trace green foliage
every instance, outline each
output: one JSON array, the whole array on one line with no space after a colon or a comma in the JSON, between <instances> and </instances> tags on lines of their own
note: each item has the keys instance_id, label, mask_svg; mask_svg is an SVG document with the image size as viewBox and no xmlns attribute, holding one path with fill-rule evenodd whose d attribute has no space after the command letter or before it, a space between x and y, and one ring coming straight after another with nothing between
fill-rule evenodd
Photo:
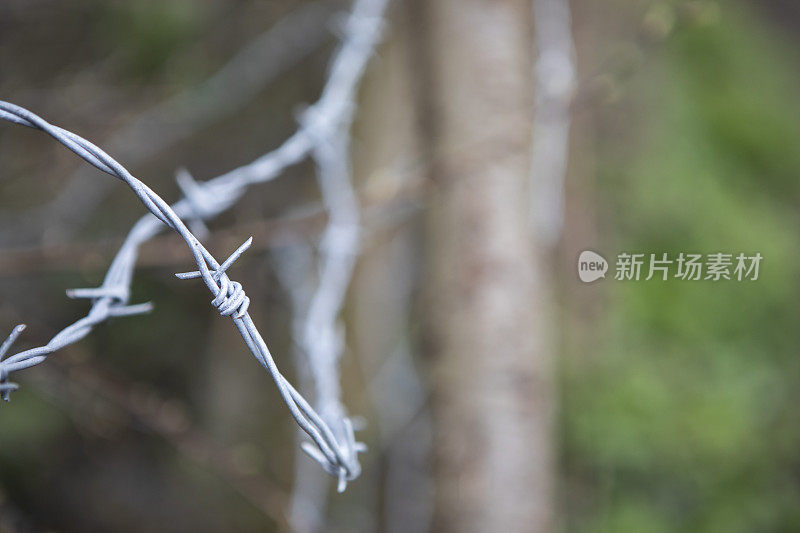
<instances>
[{"instance_id":1,"label":"green foliage","mask_svg":"<svg viewBox=\"0 0 800 533\"><path fill-rule=\"evenodd\" d=\"M106 13L99 21L99 27L107 42L124 55L125 62L132 76L151 77L160 72L165 63L179 46L198 33L202 4L181 0L177 1L140 0L133 2L115 2L105 5Z\"/></svg>"},{"instance_id":2,"label":"green foliage","mask_svg":"<svg viewBox=\"0 0 800 533\"><path fill-rule=\"evenodd\" d=\"M603 162L601 189L609 196L600 202L611 207L614 235L604 244L609 256L621 252L760 252L764 257L760 278L756 282L656 281L623 282L607 280L597 351L592 357L573 353L565 369L564 410L565 463L570 478L590 487L589 518L569 524L578 530L626 532L665 531L800 531L800 486L795 475L800 459L800 430L797 419L800 338L797 331L800 266L795 206L800 196L800 104L796 98L797 62L765 27L760 16L726 3L715 23L681 24L636 80L645 134L631 157ZM617 140L607 140L600 153L618 153Z\"/></svg>"}]
</instances>

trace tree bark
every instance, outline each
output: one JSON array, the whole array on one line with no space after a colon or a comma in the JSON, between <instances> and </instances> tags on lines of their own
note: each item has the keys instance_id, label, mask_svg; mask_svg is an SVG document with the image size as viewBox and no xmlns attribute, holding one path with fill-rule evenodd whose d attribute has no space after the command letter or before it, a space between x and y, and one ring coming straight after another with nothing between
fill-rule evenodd
<instances>
[{"instance_id":1,"label":"tree bark","mask_svg":"<svg viewBox=\"0 0 800 533\"><path fill-rule=\"evenodd\" d=\"M426 295L435 423L436 531L549 531L553 526L552 382L544 324L549 310L547 293L540 281L545 270L544 254L536 250L531 237L528 187L530 154L533 53L530 2L525 0L432 0L416 4L424 22L425 52L417 55L429 77L423 92L431 99L422 106L433 164L430 172L436 187L429 206Z\"/></svg>"}]
</instances>

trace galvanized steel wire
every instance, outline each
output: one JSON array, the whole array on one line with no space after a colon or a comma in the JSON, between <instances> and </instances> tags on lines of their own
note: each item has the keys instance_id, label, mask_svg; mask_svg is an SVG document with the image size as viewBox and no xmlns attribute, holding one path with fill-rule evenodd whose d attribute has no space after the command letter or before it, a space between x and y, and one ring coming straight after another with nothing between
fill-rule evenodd
<instances>
[{"instance_id":1,"label":"galvanized steel wire","mask_svg":"<svg viewBox=\"0 0 800 533\"><path fill-rule=\"evenodd\" d=\"M0 396L7 401L17 385L8 381L10 373L37 365L54 352L85 337L94 327L111 317L132 315L150 311L151 303L129 305L130 286L140 245L159 233L165 225L179 234L188 246L197 266L195 271L176 274L180 279L202 279L214 297L212 303L223 316L230 316L250 351L271 376L296 422L312 438L302 446L330 474L338 478L340 491L361 472L357 454L365 450L365 446L355 440L353 424L338 400L338 367L326 364L324 371L334 375L326 376L324 383L336 382L336 394L316 394L336 400L321 406L334 405L335 409L325 408L322 417L281 374L248 311L249 299L240 283L230 279L226 271L250 246L252 237L220 264L182 221L187 220L199 231L203 230L202 222L232 207L250 185L268 181L278 176L282 170L312 154L318 157L343 126L349 128L357 87L379 38L387 0L357 0L344 23L343 43L335 55L320 99L304 113L298 130L277 149L244 166L205 182L197 182L186 171L178 173L178 181L185 197L171 206L109 155L87 140L67 130L51 124L28 110L0 100L0 119L44 131L96 168L125 182L150 212L135 224L112 263L100 287L68 291L69 297L90 299L92 303L89 313L54 336L46 345L22 351L5 358L6 353L25 328L16 326L0 348ZM352 246L347 248L347 256L357 252ZM316 385L325 387L318 379Z\"/></svg>"}]
</instances>

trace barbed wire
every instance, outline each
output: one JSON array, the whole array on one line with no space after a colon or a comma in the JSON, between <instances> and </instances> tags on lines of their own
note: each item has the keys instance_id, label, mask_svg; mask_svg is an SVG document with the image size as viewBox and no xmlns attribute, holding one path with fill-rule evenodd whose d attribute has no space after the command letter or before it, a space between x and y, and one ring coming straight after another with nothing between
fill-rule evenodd
<instances>
[{"instance_id":1,"label":"barbed wire","mask_svg":"<svg viewBox=\"0 0 800 533\"><path fill-rule=\"evenodd\" d=\"M360 475L360 466L357 455L366 448L355 440L352 422L343 412L326 416L332 424L327 423L279 372L265 343L247 311L249 300L242 286L228 277L226 271L250 246L252 237L220 265L183 222L182 218L198 223L227 210L241 197L248 186L273 179L286 167L302 160L345 119L349 122L355 90L378 40L387 0L357 0L345 22L343 43L332 61L328 79L319 100L304 113L300 128L277 149L246 165L203 183L196 182L187 172L179 173L179 183L186 196L171 207L146 185L134 177L120 164L96 146L79 136L49 123L24 108L0 100L0 119L45 131L96 168L125 181L151 213L134 224L99 288L68 290L69 297L92 299L92 307L87 315L61 331L45 345L20 352L4 360L3 356L22 331L19 325L5 342L0 362L0 390L5 400L17 386L7 381L10 373L40 364L50 354L87 336L94 326L114 316L126 316L150 311L150 303L129 305L130 285L139 246L162 230L162 222L183 237L195 260L198 270L177 274L180 279L201 278L215 297L211 302L223 316L231 316L244 341L257 360L268 370L297 423L314 442L303 445L304 449L318 460L326 471L339 479L338 490L344 490L346 482Z\"/></svg>"},{"instance_id":2,"label":"barbed wire","mask_svg":"<svg viewBox=\"0 0 800 533\"><path fill-rule=\"evenodd\" d=\"M312 156L317 164L317 179L328 216L328 225L324 231L320 245L319 272L319 282L310 303L302 337L304 350L308 358L316 393L316 404L325 420L342 420L345 410L342 404L339 382L339 361L344 348L344 335L338 320L350 282L360 246L360 214L357 200L352 184L349 160L349 143L350 116L336 128L328 132L327 139L318 141ZM304 450L323 465L325 460L313 449L304 444Z\"/></svg>"},{"instance_id":3,"label":"barbed wire","mask_svg":"<svg viewBox=\"0 0 800 533\"><path fill-rule=\"evenodd\" d=\"M154 216L181 236L189 248L198 267L196 271L176 274L181 279L201 278L215 298L211 302L223 316L231 316L246 344L258 361L268 370L296 421L314 441L319 453L327 460L326 471L338 476L341 484L358 476L361 470L356 454L364 449L355 440L349 419L342 422L345 431L343 443L338 442L332 431L306 401L280 373L265 343L247 310L249 301L240 283L231 280L225 272L246 250L252 242L252 237L220 264L192 233L172 208L145 184L133 176L119 163L93 144L77 135L47 122L24 108L0 100L0 119L44 131L95 167L125 182ZM149 305L127 306L112 306L113 301L124 302L127 295L116 287L103 287L96 289L83 289L72 291L72 297L102 298L103 307L94 306L85 320L78 321L58 334L47 345L20 352L0 362L0 374L5 384L10 373L42 363L50 353L83 337L91 331L91 326L106 318L143 312ZM18 325L6 342L9 347L22 331ZM7 397L12 385L4 385L3 394Z\"/></svg>"},{"instance_id":4,"label":"barbed wire","mask_svg":"<svg viewBox=\"0 0 800 533\"><path fill-rule=\"evenodd\" d=\"M336 129L319 132L320 138L312 153L317 169L317 179L328 221L320 242L317 269L313 268L310 246L296 237L287 237L288 247L275 258L278 276L290 299L292 311L293 336L296 346L295 353L299 374L305 378L300 381L302 391L313 390L316 406L323 419L335 422L343 419L344 409L339 381L339 363L345 344L343 329L338 320L352 276L361 241L359 203L352 182L349 154L352 113L347 112ZM321 479L299 460L296 464L289 519L294 530L300 532L319 530L325 512L327 493ZM304 442L301 449L324 467L326 460Z\"/></svg>"}]
</instances>

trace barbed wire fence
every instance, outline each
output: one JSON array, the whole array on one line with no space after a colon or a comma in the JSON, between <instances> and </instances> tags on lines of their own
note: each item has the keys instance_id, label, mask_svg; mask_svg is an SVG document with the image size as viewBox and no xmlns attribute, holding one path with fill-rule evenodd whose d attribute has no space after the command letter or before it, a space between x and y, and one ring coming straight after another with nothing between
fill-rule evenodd
<instances>
[{"instance_id":1,"label":"barbed wire fence","mask_svg":"<svg viewBox=\"0 0 800 533\"><path fill-rule=\"evenodd\" d=\"M128 172L123 166L92 143L73 133L53 125L24 108L0 100L0 119L44 131L96 168L125 182L150 212L134 225L111 265L100 287L68 291L69 297L90 299L93 303L89 313L54 336L46 345L22 351L5 358L6 354L24 329L22 325L15 327L0 349L0 393L5 401L18 386L8 381L10 374L39 364L56 351L85 337L97 325L112 317L128 316L151 311L151 303L129 305L130 288L139 246L163 230L165 225L180 235L189 248L198 270L176 274L181 279L202 279L213 296L212 305L224 316L230 316L250 351L271 376L296 422L312 440L303 444L303 449L318 461L326 472L338 478L338 490L344 490L347 482L358 477L360 470L358 455L365 447L355 440L353 424L338 399L338 368L325 361L332 374L314 383L328 388L317 396L331 399L318 413L279 371L263 339L248 312L249 299L240 283L231 280L225 271L250 247L252 237L220 264L183 221L185 218L196 232L204 232L203 222L231 208L250 185L267 182L280 175L283 169L312 155L317 159L329 157L327 144L334 133L349 125L354 107L353 101L362 75L379 39L387 0L357 0L343 24L343 43L332 60L328 78L319 100L304 112L298 130L278 148L249 164L202 183L195 181L188 172L178 172L178 182L185 196L171 207L146 185ZM336 290L328 289L318 305L320 317L312 328L326 325L331 308L327 295L336 295ZM342 239L340 227L338 235L329 239Z\"/></svg>"}]
</instances>

